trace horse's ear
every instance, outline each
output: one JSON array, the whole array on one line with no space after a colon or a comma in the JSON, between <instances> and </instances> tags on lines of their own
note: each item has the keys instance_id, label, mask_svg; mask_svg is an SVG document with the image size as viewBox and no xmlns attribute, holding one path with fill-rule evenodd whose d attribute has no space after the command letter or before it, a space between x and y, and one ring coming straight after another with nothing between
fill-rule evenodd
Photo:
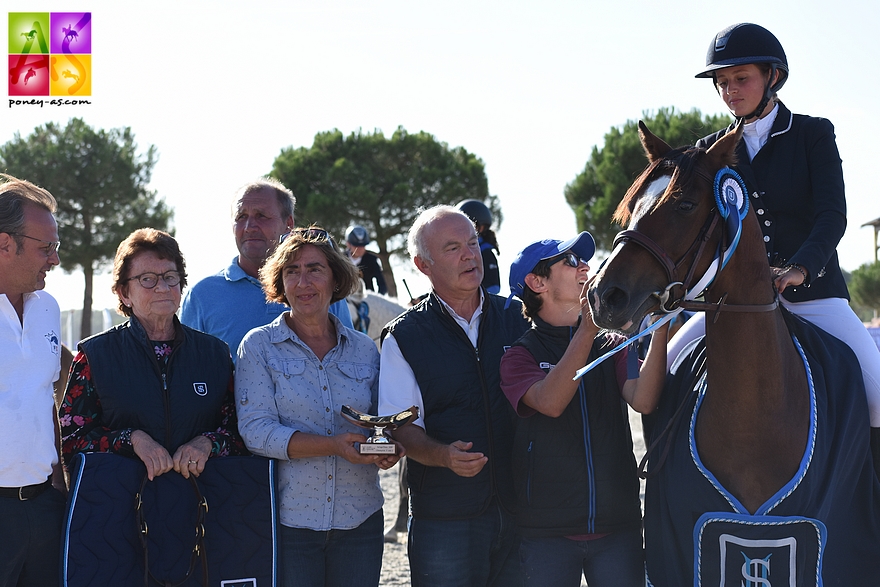
<instances>
[{"instance_id":1,"label":"horse's ear","mask_svg":"<svg viewBox=\"0 0 880 587\"><path fill-rule=\"evenodd\" d=\"M646 154L650 163L661 158L668 153L673 150L668 144L651 133L647 126L640 120L638 124L640 141L644 148Z\"/></svg>"},{"instance_id":2,"label":"horse's ear","mask_svg":"<svg viewBox=\"0 0 880 587\"><path fill-rule=\"evenodd\" d=\"M713 168L719 169L725 166L732 166L736 164L736 147L742 137L744 125L743 119L741 117L737 122L734 128L719 139L708 149L707 154L710 158Z\"/></svg>"}]
</instances>

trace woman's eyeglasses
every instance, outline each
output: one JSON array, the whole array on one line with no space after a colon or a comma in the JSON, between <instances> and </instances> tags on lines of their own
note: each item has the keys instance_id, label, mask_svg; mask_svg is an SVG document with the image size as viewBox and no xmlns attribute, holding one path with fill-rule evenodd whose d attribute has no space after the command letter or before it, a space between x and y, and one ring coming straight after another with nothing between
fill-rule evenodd
<instances>
[{"instance_id":1,"label":"woman's eyeglasses","mask_svg":"<svg viewBox=\"0 0 880 587\"><path fill-rule=\"evenodd\" d=\"M179 272L175 270L170 270L164 273L160 274L152 272L146 272L128 279L125 281L137 280L141 286L147 289L152 289L157 286L160 277L169 288L177 286L181 282L181 277Z\"/></svg>"},{"instance_id":2,"label":"woman's eyeglasses","mask_svg":"<svg viewBox=\"0 0 880 587\"><path fill-rule=\"evenodd\" d=\"M18 236L39 242L40 242L47 246L42 247L43 252L45 253L47 257L51 256L55 252L59 251L61 243L60 241L47 241L33 237L20 233L7 233L14 236Z\"/></svg>"},{"instance_id":3,"label":"woman's eyeglasses","mask_svg":"<svg viewBox=\"0 0 880 587\"><path fill-rule=\"evenodd\" d=\"M579 267L581 263L587 263L573 253L566 253L556 258L551 260L547 265L548 269L557 263L561 261L568 266L575 268Z\"/></svg>"}]
</instances>

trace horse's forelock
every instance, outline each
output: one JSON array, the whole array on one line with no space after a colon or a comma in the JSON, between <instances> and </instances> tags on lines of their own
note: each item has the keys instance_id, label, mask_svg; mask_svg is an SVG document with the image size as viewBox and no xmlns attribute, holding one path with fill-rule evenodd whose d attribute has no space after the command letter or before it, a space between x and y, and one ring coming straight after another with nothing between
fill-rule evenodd
<instances>
[{"instance_id":1,"label":"horse's forelock","mask_svg":"<svg viewBox=\"0 0 880 587\"><path fill-rule=\"evenodd\" d=\"M664 160L659 159L650 163L630 187L625 194L615 211L612 220L621 226L625 226L629 223L636 201L643 190L654 178L656 170Z\"/></svg>"}]
</instances>

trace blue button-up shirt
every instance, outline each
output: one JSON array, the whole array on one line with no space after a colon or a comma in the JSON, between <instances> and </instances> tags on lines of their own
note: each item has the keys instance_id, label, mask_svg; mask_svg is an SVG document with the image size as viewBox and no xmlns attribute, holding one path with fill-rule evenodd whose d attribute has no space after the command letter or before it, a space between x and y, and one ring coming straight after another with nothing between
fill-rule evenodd
<instances>
[{"instance_id":1,"label":"blue button-up shirt","mask_svg":"<svg viewBox=\"0 0 880 587\"><path fill-rule=\"evenodd\" d=\"M270 324L248 332L239 349L235 378L235 392L240 431L245 443L253 453L278 459L278 506L281 523L287 526L321 531L356 528L383 505L377 466L353 464L340 457L333 456L290 459L286 450L294 432L328 436L349 432L367 435L367 431L345 420L340 413L341 406L348 405L362 412L373 412L377 399L379 356L375 343L366 335L344 327L336 317L331 315L337 334L337 345L320 360L286 323L282 314Z\"/></svg>"}]
</instances>

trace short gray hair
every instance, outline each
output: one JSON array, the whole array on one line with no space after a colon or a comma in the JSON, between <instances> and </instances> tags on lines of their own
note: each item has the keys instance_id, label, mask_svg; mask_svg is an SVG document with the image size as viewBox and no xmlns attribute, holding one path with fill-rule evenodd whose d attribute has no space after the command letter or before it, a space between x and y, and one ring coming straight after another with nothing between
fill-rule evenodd
<instances>
[{"instance_id":1,"label":"short gray hair","mask_svg":"<svg viewBox=\"0 0 880 587\"><path fill-rule=\"evenodd\" d=\"M46 210L54 214L57 208L56 200L48 191L28 181L19 179L9 175L0 173L0 177L4 181L0 182L0 232L13 235L18 251L23 245L23 239L17 235L23 228L25 221L24 204L30 204Z\"/></svg>"},{"instance_id":2,"label":"short gray hair","mask_svg":"<svg viewBox=\"0 0 880 587\"><path fill-rule=\"evenodd\" d=\"M423 210L419 215L414 222L408 234L407 243L408 252L411 258L419 257L433 265L433 261L428 250L425 236L425 232L429 225L433 222L452 215L460 216L472 224L471 220L463 213L455 207L448 205L439 205Z\"/></svg>"},{"instance_id":3,"label":"short gray hair","mask_svg":"<svg viewBox=\"0 0 880 587\"><path fill-rule=\"evenodd\" d=\"M276 179L269 177L263 177L248 183L238 189L234 198L232 211L235 216L237 203L240 199L247 195L265 190L275 193L283 218L293 217L296 201L296 199L291 190L289 189Z\"/></svg>"}]
</instances>

